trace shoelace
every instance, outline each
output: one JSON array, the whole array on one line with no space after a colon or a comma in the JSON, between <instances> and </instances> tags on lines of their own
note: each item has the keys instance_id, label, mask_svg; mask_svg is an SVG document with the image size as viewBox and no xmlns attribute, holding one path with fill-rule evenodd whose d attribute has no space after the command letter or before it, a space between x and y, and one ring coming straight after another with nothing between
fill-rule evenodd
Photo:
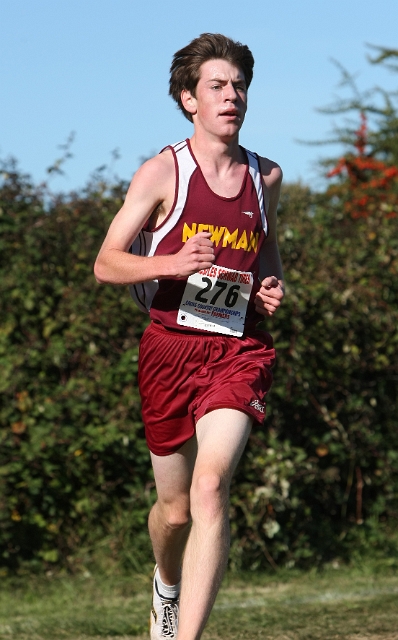
<instances>
[{"instance_id":1,"label":"shoelace","mask_svg":"<svg viewBox=\"0 0 398 640\"><path fill-rule=\"evenodd\" d=\"M161 598L162 607L163 611L162 622L162 637L169 638L175 638L177 633L178 609L178 600L168 600Z\"/></svg>"}]
</instances>

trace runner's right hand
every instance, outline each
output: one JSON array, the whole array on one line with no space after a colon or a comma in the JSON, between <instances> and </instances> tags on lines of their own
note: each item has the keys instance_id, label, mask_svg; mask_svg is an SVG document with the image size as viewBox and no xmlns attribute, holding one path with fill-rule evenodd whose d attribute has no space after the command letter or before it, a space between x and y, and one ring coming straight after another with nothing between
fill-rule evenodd
<instances>
[{"instance_id":1,"label":"runner's right hand","mask_svg":"<svg viewBox=\"0 0 398 640\"><path fill-rule=\"evenodd\" d=\"M187 277L203 269L210 268L213 264L215 259L213 243L210 239L212 234L209 232L201 232L189 238L178 253L171 257L174 259L172 269L174 277L179 278Z\"/></svg>"}]
</instances>

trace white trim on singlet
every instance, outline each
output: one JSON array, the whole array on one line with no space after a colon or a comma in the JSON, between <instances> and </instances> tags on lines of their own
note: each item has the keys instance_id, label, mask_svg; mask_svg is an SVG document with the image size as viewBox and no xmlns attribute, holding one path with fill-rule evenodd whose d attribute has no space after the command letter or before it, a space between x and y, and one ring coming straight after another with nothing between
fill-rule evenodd
<instances>
[{"instance_id":1,"label":"white trim on singlet","mask_svg":"<svg viewBox=\"0 0 398 640\"><path fill-rule=\"evenodd\" d=\"M164 222L152 231L141 230L137 237L131 245L130 252L136 255L152 257L154 255L159 244L163 239L175 226L178 222L183 212L187 198L189 183L191 177L197 166L190 152L187 142L185 140L169 146L173 153L176 164L176 178L178 186L176 201L174 207ZM131 295L134 300L141 310L149 312L154 297L159 287L158 280L154 280L129 286Z\"/></svg>"},{"instance_id":2,"label":"white trim on singlet","mask_svg":"<svg viewBox=\"0 0 398 640\"><path fill-rule=\"evenodd\" d=\"M264 201L263 183L258 155L246 149L245 150L248 158L249 166L249 172L252 178L253 182L257 195L259 206L262 224L263 229L266 237L268 236L268 224Z\"/></svg>"},{"instance_id":3,"label":"white trim on singlet","mask_svg":"<svg viewBox=\"0 0 398 640\"><path fill-rule=\"evenodd\" d=\"M165 221L152 231L142 229L131 245L130 252L136 255L150 257L154 255L159 244L163 239L177 224L183 212L187 198L190 179L197 166L189 148L188 142L184 140L166 147L171 149L176 163L176 180L178 187L175 204ZM268 233L267 217L265 210L263 188L258 156L245 148L248 159L249 166L248 170L253 181L257 196L263 229L266 237ZM129 286L131 295L138 307L145 312L149 312L155 295L159 287L159 280L154 280Z\"/></svg>"}]
</instances>

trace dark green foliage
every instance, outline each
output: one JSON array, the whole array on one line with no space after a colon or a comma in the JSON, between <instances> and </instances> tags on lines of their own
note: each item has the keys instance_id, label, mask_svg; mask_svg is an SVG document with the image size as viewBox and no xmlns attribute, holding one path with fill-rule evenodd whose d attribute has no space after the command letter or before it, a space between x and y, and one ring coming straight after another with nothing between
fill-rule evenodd
<instances>
[{"instance_id":1,"label":"dark green foliage","mask_svg":"<svg viewBox=\"0 0 398 640\"><path fill-rule=\"evenodd\" d=\"M153 497L149 457L144 443L136 381L138 342L148 319L135 309L125 289L97 286L92 274L92 265L108 224L121 203L122 184L111 193L95 191L95 184L86 193L48 202L12 167L4 179L1 191L1 393L1 548L5 565L15 567L27 562L33 567L58 562L75 569L95 555L95 548L103 544L109 557L136 568L150 557L145 521ZM389 525L397 518L398 446L396 419L398 316L397 293L398 243L394 219L372 217L362 220L345 219L338 207L298 185L288 185L283 191L280 210L279 241L286 273L287 297L276 318L264 324L274 334L279 356L265 430L255 430L233 487L231 512L233 535L231 565L258 567L321 562L337 556L348 558L359 544L383 544Z\"/></svg>"},{"instance_id":2,"label":"dark green foliage","mask_svg":"<svg viewBox=\"0 0 398 640\"><path fill-rule=\"evenodd\" d=\"M247 457L240 469L232 510L234 529L233 557L238 565L250 559L253 567L263 566L267 558L270 563L320 562L339 556L346 558L368 543L386 544L386 533L398 518L398 440L396 399L398 390L398 241L395 218L386 219L383 214L363 220L346 219L332 204L313 197L298 185L289 185L282 195L279 223L279 240L287 281L287 298L272 323L266 323L275 337L279 357L269 403L268 432L255 432ZM243 542L251 552L242 556Z\"/></svg>"},{"instance_id":3,"label":"dark green foliage","mask_svg":"<svg viewBox=\"0 0 398 640\"><path fill-rule=\"evenodd\" d=\"M128 537L136 533L139 543L144 534L151 482L141 420L136 380L139 340L147 319L135 309L124 291L97 285L92 273L93 262L108 225L121 203L122 185L109 194L95 192L95 185L84 195L49 201L11 166L4 173L0 194L1 258L1 331L0 335L1 389L0 525L2 559L13 567L25 560L63 561L73 565L82 545L91 545L111 531L115 517Z\"/></svg>"}]
</instances>

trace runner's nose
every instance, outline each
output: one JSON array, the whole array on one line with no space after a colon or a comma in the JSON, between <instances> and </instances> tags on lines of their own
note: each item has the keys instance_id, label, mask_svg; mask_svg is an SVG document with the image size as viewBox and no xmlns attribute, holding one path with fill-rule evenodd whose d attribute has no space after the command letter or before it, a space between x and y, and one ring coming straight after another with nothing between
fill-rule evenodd
<instances>
[{"instance_id":1,"label":"runner's nose","mask_svg":"<svg viewBox=\"0 0 398 640\"><path fill-rule=\"evenodd\" d=\"M224 88L224 99L227 101L235 102L237 99L237 93L235 88L232 83L228 83Z\"/></svg>"}]
</instances>

